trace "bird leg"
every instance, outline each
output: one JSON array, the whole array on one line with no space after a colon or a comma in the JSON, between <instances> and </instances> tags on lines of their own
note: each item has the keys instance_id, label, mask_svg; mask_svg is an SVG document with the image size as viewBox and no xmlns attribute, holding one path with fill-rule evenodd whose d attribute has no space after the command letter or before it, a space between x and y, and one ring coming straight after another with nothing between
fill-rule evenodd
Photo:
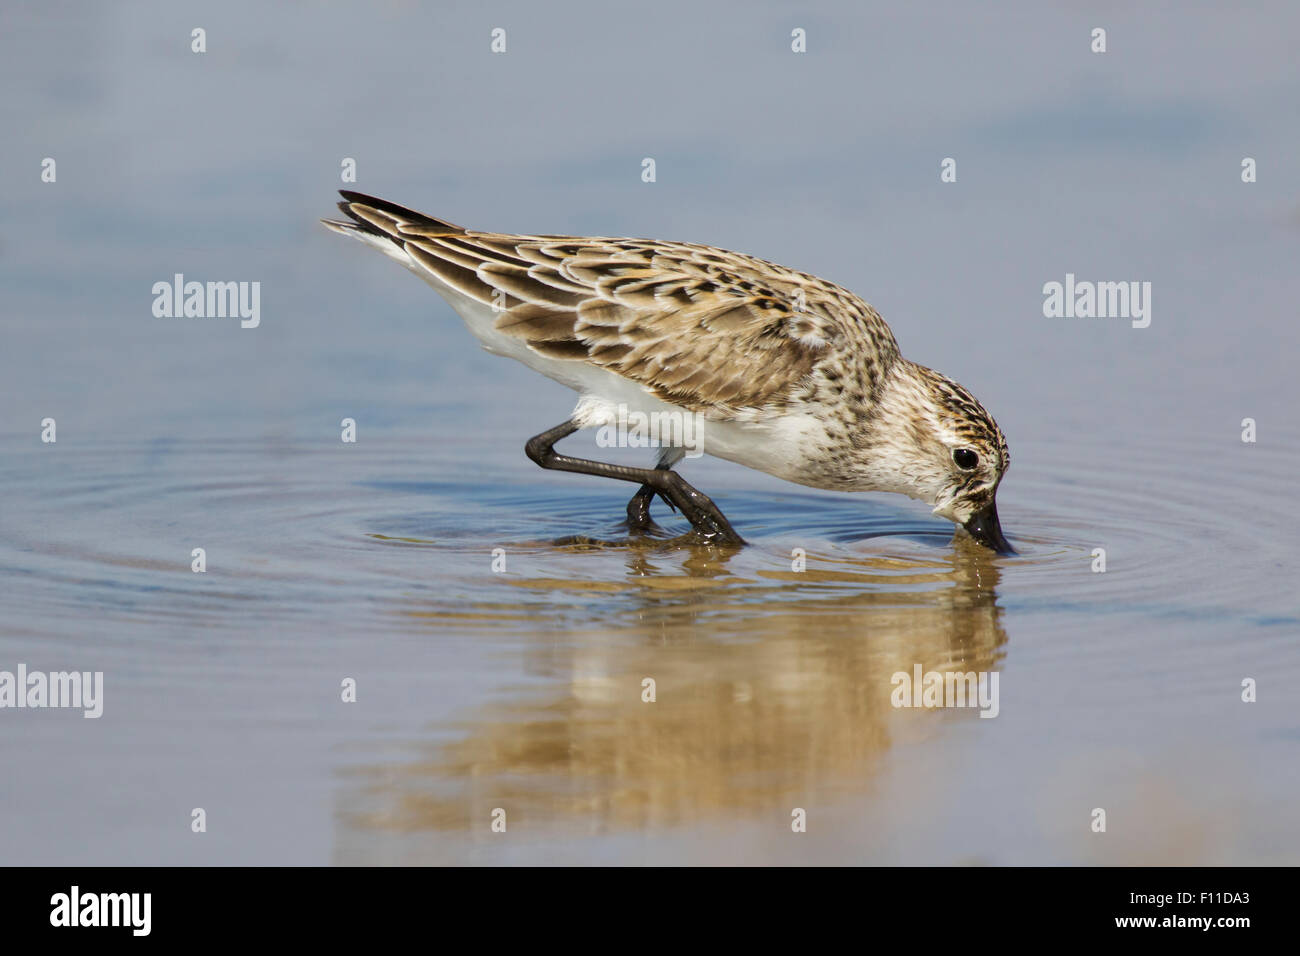
<instances>
[{"instance_id":1,"label":"bird leg","mask_svg":"<svg viewBox=\"0 0 1300 956\"><path fill-rule=\"evenodd\" d=\"M683 514L691 523L696 533L706 542L737 545L745 543L713 502L669 468L640 468L575 458L557 453L552 446L580 429L574 421L570 420L531 438L526 444L525 451L529 458L544 468L642 483L641 487L628 506L629 524L636 517L649 521L648 509L650 500L657 494Z\"/></svg>"}]
</instances>

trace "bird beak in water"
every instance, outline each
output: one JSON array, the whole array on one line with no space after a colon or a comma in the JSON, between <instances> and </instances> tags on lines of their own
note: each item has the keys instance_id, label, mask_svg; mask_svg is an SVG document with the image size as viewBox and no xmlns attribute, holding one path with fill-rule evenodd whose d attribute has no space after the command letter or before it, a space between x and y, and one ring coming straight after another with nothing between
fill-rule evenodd
<instances>
[{"instance_id":1,"label":"bird beak in water","mask_svg":"<svg viewBox=\"0 0 1300 956\"><path fill-rule=\"evenodd\" d=\"M1003 534L1000 524L995 501L991 501L987 506L974 514L962 527L978 542L1000 554L1009 555L1016 553Z\"/></svg>"}]
</instances>

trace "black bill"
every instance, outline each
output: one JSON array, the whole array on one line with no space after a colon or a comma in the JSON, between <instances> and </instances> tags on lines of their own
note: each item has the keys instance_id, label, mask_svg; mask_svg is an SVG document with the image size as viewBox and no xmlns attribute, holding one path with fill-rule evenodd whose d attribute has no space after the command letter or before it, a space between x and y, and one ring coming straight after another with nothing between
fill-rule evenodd
<instances>
[{"instance_id":1,"label":"black bill","mask_svg":"<svg viewBox=\"0 0 1300 956\"><path fill-rule=\"evenodd\" d=\"M1003 534L1000 524L995 501L991 501L985 508L975 513L963 526L976 541L1000 554L1009 555L1016 553Z\"/></svg>"}]
</instances>

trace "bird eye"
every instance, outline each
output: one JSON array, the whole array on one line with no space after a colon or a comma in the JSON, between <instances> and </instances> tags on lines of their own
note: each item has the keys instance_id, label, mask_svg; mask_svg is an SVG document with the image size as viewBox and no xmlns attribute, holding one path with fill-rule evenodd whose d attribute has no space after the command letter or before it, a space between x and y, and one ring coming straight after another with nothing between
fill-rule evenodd
<instances>
[{"instance_id":1,"label":"bird eye","mask_svg":"<svg viewBox=\"0 0 1300 956\"><path fill-rule=\"evenodd\" d=\"M953 451L952 456L955 463L960 468L967 471L972 470L978 465L979 461L978 455L970 449L966 448L960 448Z\"/></svg>"}]
</instances>

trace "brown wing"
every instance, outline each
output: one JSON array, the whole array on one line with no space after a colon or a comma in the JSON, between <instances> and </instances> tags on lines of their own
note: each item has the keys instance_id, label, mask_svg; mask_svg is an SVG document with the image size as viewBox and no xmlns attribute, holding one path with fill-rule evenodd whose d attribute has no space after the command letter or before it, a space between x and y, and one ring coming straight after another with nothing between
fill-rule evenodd
<instances>
[{"instance_id":1,"label":"brown wing","mask_svg":"<svg viewBox=\"0 0 1300 956\"><path fill-rule=\"evenodd\" d=\"M496 326L545 356L594 363L644 385L664 400L692 409L778 407L795 398L817 364L844 335L867 336L877 347L877 361L898 350L886 325L868 305L837 285L757 259L705 246L648 240L507 235L466 230L388 203L349 193L341 208L364 227L376 229L400 245L416 263L459 292L502 311Z\"/></svg>"}]
</instances>

